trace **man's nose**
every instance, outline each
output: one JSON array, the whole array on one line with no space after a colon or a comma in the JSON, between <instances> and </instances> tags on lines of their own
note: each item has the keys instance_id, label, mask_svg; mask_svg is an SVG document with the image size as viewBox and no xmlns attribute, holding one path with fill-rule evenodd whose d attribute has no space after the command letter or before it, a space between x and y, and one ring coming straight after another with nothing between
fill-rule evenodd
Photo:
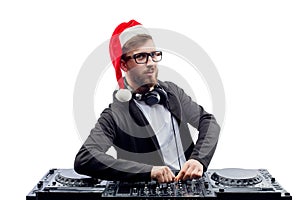
<instances>
[{"instance_id":1,"label":"man's nose","mask_svg":"<svg viewBox=\"0 0 300 200\"><path fill-rule=\"evenodd\" d=\"M149 54L148 56L148 60L146 64L147 64L147 67L151 67L155 65L155 62L153 61L151 56Z\"/></svg>"}]
</instances>

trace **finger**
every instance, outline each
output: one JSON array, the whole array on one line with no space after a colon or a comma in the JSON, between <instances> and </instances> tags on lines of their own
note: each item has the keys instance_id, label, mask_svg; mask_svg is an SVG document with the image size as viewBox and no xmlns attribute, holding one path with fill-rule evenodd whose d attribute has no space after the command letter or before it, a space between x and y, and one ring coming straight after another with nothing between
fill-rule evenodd
<instances>
[{"instance_id":1,"label":"finger","mask_svg":"<svg viewBox=\"0 0 300 200\"><path fill-rule=\"evenodd\" d=\"M168 173L168 175L166 179L166 182L170 182L173 181L174 177L174 175L172 175L172 171L171 173Z\"/></svg>"},{"instance_id":2,"label":"finger","mask_svg":"<svg viewBox=\"0 0 300 200\"><path fill-rule=\"evenodd\" d=\"M159 177L158 181L159 183L163 183L164 181L164 177L162 176L160 177Z\"/></svg>"},{"instance_id":3,"label":"finger","mask_svg":"<svg viewBox=\"0 0 300 200\"><path fill-rule=\"evenodd\" d=\"M159 183L163 183L164 181L164 174L160 174L157 179L157 180Z\"/></svg>"},{"instance_id":4,"label":"finger","mask_svg":"<svg viewBox=\"0 0 300 200\"><path fill-rule=\"evenodd\" d=\"M172 179L173 178L172 175L174 176L171 170L167 167L162 167L164 168L161 168L158 174L158 178L157 179L159 183L168 182L170 182Z\"/></svg>"},{"instance_id":5,"label":"finger","mask_svg":"<svg viewBox=\"0 0 300 200\"><path fill-rule=\"evenodd\" d=\"M182 179L185 180L190 179L192 171L193 171L193 168L189 167L186 172Z\"/></svg>"},{"instance_id":6,"label":"finger","mask_svg":"<svg viewBox=\"0 0 300 200\"><path fill-rule=\"evenodd\" d=\"M172 179L175 177L175 176L171 169L169 167L168 169L168 173Z\"/></svg>"},{"instance_id":7,"label":"finger","mask_svg":"<svg viewBox=\"0 0 300 200\"><path fill-rule=\"evenodd\" d=\"M165 171L165 175L164 179L165 177L165 182L171 182L174 178L175 177L173 173L170 169L171 168L166 168Z\"/></svg>"},{"instance_id":8,"label":"finger","mask_svg":"<svg viewBox=\"0 0 300 200\"><path fill-rule=\"evenodd\" d=\"M187 172L187 171L190 166L190 164L188 160L183 166L182 168L176 177L176 181L182 180L183 178Z\"/></svg>"},{"instance_id":9,"label":"finger","mask_svg":"<svg viewBox=\"0 0 300 200\"><path fill-rule=\"evenodd\" d=\"M184 172L180 171L175 178L175 181L178 181L183 177L184 173Z\"/></svg>"},{"instance_id":10,"label":"finger","mask_svg":"<svg viewBox=\"0 0 300 200\"><path fill-rule=\"evenodd\" d=\"M164 182L165 171L164 168L162 168L158 170L156 176L157 181L160 183Z\"/></svg>"},{"instance_id":11,"label":"finger","mask_svg":"<svg viewBox=\"0 0 300 200\"><path fill-rule=\"evenodd\" d=\"M164 178L165 181L163 182L171 182L172 178L169 174L166 174Z\"/></svg>"},{"instance_id":12,"label":"finger","mask_svg":"<svg viewBox=\"0 0 300 200\"><path fill-rule=\"evenodd\" d=\"M186 172L186 171L183 167L175 178L175 181L178 181L182 179Z\"/></svg>"},{"instance_id":13,"label":"finger","mask_svg":"<svg viewBox=\"0 0 300 200\"><path fill-rule=\"evenodd\" d=\"M194 169L191 173L190 178L193 179L197 179L201 177L202 175L202 170L201 170L198 168Z\"/></svg>"}]
</instances>

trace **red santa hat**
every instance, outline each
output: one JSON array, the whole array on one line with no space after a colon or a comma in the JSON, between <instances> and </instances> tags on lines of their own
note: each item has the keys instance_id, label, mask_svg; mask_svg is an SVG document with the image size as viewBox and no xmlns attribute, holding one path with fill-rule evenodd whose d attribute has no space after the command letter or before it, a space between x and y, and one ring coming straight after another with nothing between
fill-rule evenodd
<instances>
[{"instance_id":1,"label":"red santa hat","mask_svg":"<svg viewBox=\"0 0 300 200\"><path fill-rule=\"evenodd\" d=\"M115 68L116 78L120 89L124 89L124 83L120 66L120 64L122 53L122 48L125 43L133 37L139 34L149 34L149 32L142 25L142 24L134 20L130 20L129 22L124 22L118 25L114 31L110 40L109 49L111 60L114 67Z\"/></svg>"}]
</instances>

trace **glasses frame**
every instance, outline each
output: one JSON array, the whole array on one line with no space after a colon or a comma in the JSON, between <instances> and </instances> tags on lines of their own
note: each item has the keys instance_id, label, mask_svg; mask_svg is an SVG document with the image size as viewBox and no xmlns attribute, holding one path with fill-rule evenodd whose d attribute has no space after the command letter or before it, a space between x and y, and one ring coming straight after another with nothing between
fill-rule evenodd
<instances>
[{"instance_id":1,"label":"glasses frame","mask_svg":"<svg viewBox=\"0 0 300 200\"><path fill-rule=\"evenodd\" d=\"M127 62L130 59L134 59L137 65L138 64L146 64L148 62L149 56L150 56L153 62L160 62L162 59L162 51L154 51L149 53L145 52L142 52L134 54L131 56L127 56L124 58ZM139 62L135 59L141 54L146 54L147 56L145 62ZM153 60L153 58L155 54L155 53L159 53L161 54L160 59L161 60Z\"/></svg>"}]
</instances>

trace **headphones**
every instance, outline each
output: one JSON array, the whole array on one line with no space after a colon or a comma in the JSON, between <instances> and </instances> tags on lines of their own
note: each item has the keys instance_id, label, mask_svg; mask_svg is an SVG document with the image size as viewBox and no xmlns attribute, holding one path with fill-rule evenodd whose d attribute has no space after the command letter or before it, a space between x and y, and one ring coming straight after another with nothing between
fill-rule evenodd
<instances>
[{"instance_id":1,"label":"headphones","mask_svg":"<svg viewBox=\"0 0 300 200\"><path fill-rule=\"evenodd\" d=\"M161 86L157 84L157 85L154 86L154 89L144 94L134 93L133 94L133 98L139 101L144 101L147 105L151 106L157 104L161 104L166 106L168 98L167 93Z\"/></svg>"}]
</instances>

